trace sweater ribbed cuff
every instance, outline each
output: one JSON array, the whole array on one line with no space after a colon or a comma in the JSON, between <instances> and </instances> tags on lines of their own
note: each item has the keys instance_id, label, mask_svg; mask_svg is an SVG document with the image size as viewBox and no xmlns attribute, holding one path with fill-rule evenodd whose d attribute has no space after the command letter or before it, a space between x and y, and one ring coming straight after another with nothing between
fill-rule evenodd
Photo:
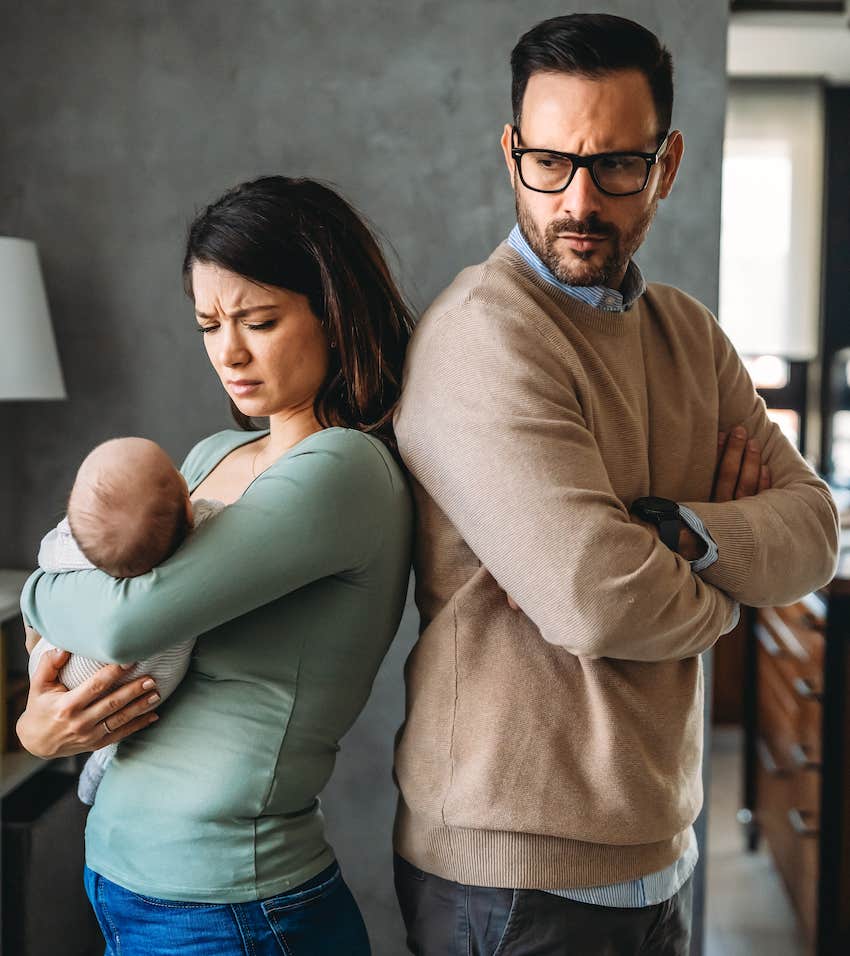
<instances>
[{"instance_id":1,"label":"sweater ribbed cuff","mask_svg":"<svg viewBox=\"0 0 850 956\"><path fill-rule=\"evenodd\" d=\"M684 504L699 516L718 546L718 560L708 568L701 572L701 578L737 600L748 581L752 571L755 548L755 539L751 526L742 512L733 502L685 502Z\"/></svg>"}]
</instances>

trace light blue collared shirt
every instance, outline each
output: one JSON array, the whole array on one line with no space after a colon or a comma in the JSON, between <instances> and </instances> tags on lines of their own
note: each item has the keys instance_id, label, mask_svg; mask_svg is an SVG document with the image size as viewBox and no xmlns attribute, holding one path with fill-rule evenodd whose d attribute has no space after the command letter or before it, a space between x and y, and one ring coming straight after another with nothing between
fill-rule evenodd
<instances>
[{"instance_id":1,"label":"light blue collared shirt","mask_svg":"<svg viewBox=\"0 0 850 956\"><path fill-rule=\"evenodd\" d=\"M663 870L631 880L603 886L571 888L562 890L546 890L550 893L579 902L613 907L632 908L654 905L669 899L677 893L694 872L699 856L696 835L690 827L688 848L680 858ZM559 281L531 248L519 227L515 225L506 241L540 277L553 286L590 306L609 312L622 312L628 310L646 289L645 279L636 263L630 260L620 291L602 286L573 286ZM693 571L698 572L712 565L718 558L718 547L701 520L691 509L680 505L680 518L707 544L707 551L702 557L690 563Z\"/></svg>"}]
</instances>

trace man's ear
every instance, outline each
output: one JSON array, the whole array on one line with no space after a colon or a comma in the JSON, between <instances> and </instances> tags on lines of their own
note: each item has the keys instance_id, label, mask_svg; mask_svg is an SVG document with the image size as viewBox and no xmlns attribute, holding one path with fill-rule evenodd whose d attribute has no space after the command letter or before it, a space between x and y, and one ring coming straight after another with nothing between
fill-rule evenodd
<instances>
[{"instance_id":1,"label":"man's ear","mask_svg":"<svg viewBox=\"0 0 850 956\"><path fill-rule=\"evenodd\" d=\"M662 170L661 186L659 192L660 199L666 198L671 191L681 162L684 150L684 143L681 131L673 130L669 135L666 150L659 163Z\"/></svg>"},{"instance_id":2,"label":"man's ear","mask_svg":"<svg viewBox=\"0 0 850 956\"><path fill-rule=\"evenodd\" d=\"M512 187L514 186L515 172L515 164L511 153L511 149L513 145L512 135L513 131L513 126L509 124L505 124L500 142Z\"/></svg>"}]
</instances>

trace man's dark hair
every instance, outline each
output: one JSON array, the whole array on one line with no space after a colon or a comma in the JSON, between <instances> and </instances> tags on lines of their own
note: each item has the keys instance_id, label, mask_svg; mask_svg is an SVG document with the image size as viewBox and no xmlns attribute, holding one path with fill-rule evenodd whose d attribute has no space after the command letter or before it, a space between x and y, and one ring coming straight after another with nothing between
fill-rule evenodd
<instances>
[{"instance_id":1,"label":"man's dark hair","mask_svg":"<svg viewBox=\"0 0 850 956\"><path fill-rule=\"evenodd\" d=\"M660 134L666 134L670 129L673 101L673 67L670 53L652 32L635 22L618 16L602 14L575 14L550 18L536 25L521 37L511 53L512 81L512 107L515 126L519 127L524 94L530 77L536 72L560 72L596 78L621 70L634 69L641 71L647 78L656 108Z\"/></svg>"}]
</instances>

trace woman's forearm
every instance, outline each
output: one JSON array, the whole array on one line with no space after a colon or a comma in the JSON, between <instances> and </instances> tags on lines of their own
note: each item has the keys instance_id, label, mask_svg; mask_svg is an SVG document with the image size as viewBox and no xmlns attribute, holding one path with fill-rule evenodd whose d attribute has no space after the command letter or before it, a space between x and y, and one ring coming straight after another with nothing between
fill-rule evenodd
<instances>
[{"instance_id":1,"label":"woman's forearm","mask_svg":"<svg viewBox=\"0 0 850 956\"><path fill-rule=\"evenodd\" d=\"M387 480L384 463L361 435L337 435L332 443L312 442L308 452L291 455L264 474L244 497L198 528L172 557L146 575L119 580L97 570L56 573L35 572L24 587L22 611L33 627L52 643L87 657L121 663L137 661L199 635L318 579L359 567L367 551L381 546L373 531L379 524Z\"/></svg>"}]
</instances>

